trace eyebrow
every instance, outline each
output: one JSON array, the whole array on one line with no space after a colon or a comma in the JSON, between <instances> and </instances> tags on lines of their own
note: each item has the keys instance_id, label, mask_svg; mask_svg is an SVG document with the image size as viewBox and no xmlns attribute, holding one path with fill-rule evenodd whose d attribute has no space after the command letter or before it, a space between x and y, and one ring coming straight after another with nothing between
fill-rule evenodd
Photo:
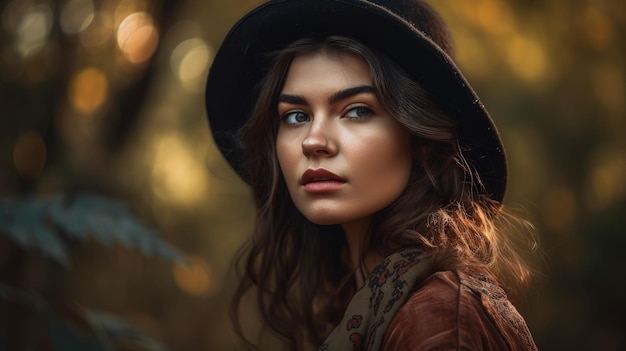
<instances>
[{"instance_id":1,"label":"eyebrow","mask_svg":"<svg viewBox=\"0 0 626 351\"><path fill-rule=\"evenodd\" d=\"M336 92L329 96L328 101L332 104L351 97L357 95L364 93L369 93L374 94L375 90L372 86L366 85L361 85L359 86L351 87ZM308 104L306 99L302 95L281 94L278 99L279 102L304 105Z\"/></svg>"}]
</instances>

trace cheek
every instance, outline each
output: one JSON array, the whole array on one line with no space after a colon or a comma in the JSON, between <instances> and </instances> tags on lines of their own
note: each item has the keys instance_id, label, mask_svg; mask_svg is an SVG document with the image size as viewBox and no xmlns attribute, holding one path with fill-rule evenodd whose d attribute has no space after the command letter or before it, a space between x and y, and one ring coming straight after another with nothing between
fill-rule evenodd
<instances>
[{"instance_id":1,"label":"cheek","mask_svg":"<svg viewBox=\"0 0 626 351\"><path fill-rule=\"evenodd\" d=\"M403 134L399 134L393 141L389 141L390 147L378 156L382 166L379 167L383 181L387 185L386 190L398 196L405 189L408 183L413 165L413 158L410 138Z\"/></svg>"},{"instance_id":2,"label":"cheek","mask_svg":"<svg viewBox=\"0 0 626 351\"><path fill-rule=\"evenodd\" d=\"M278 137L276 141L276 155L282 174L286 181L288 186L292 186L290 180L294 178L293 174L295 171L297 157L293 143L285 142L283 138Z\"/></svg>"},{"instance_id":3,"label":"cheek","mask_svg":"<svg viewBox=\"0 0 626 351\"><path fill-rule=\"evenodd\" d=\"M367 186L368 192L376 198L387 201L395 199L407 186L412 168L413 160L411 151L410 142L405 142L406 138L402 135L398 135L398 139L386 139L375 142L371 141L356 152L360 155L354 158L360 160L355 170L359 173L358 178L363 181L359 186Z\"/></svg>"},{"instance_id":4,"label":"cheek","mask_svg":"<svg viewBox=\"0 0 626 351\"><path fill-rule=\"evenodd\" d=\"M412 158L402 150L390 157L387 154L386 162L382 163L381 167L377 168L380 170L378 175L380 187L379 191L389 193L392 198L399 196L406 187L410 177L412 166Z\"/></svg>"}]
</instances>

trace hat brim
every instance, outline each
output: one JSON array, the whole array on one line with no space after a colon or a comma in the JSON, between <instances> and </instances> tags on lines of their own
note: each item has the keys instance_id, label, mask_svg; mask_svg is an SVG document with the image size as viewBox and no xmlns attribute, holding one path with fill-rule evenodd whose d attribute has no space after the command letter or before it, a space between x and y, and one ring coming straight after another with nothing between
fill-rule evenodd
<instances>
[{"instance_id":1,"label":"hat brim","mask_svg":"<svg viewBox=\"0 0 626 351\"><path fill-rule=\"evenodd\" d=\"M267 1L243 17L231 30L216 53L207 81L206 96L207 113L214 140L224 156L234 169L241 175L240 163L241 157L234 135L245 123L256 100L255 86L262 80L267 64L267 54L285 47L292 42L304 36L317 35L341 35L351 37L380 52L384 53L430 92L431 96L449 111L457 123L457 133L464 156L477 171L484 186L492 199L501 203L505 192L507 177L507 165L503 147L495 125L481 101L450 57L431 40L395 14L378 5L363 0L346 0L286 1Z\"/></svg>"}]
</instances>

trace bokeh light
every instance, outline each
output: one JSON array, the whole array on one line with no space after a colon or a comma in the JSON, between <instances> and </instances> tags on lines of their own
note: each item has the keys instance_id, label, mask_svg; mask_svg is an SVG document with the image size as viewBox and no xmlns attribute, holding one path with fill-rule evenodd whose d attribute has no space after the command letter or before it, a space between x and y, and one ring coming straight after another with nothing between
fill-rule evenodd
<instances>
[{"instance_id":1,"label":"bokeh light","mask_svg":"<svg viewBox=\"0 0 626 351\"><path fill-rule=\"evenodd\" d=\"M70 85L68 93L71 104L76 110L86 115L91 114L102 105L108 96L109 83L106 75L99 68L93 67L89 67L82 70L70 80Z\"/></svg>"},{"instance_id":2,"label":"bokeh light","mask_svg":"<svg viewBox=\"0 0 626 351\"><path fill-rule=\"evenodd\" d=\"M581 26L588 42L595 50L600 51L606 50L614 41L614 31L612 23L604 12L600 8L595 5L589 4L583 13Z\"/></svg>"},{"instance_id":3,"label":"bokeh light","mask_svg":"<svg viewBox=\"0 0 626 351\"><path fill-rule=\"evenodd\" d=\"M28 57L38 52L43 48L50 33L52 26L53 18L52 11L47 4L39 4L28 8L27 12L22 16L16 29L16 47L19 53L24 57Z\"/></svg>"},{"instance_id":4,"label":"bokeh light","mask_svg":"<svg viewBox=\"0 0 626 351\"><path fill-rule=\"evenodd\" d=\"M590 208L595 211L599 211L604 210L615 203L626 197L626 156L623 151L619 152L615 150L607 149L600 149L595 154L589 171L586 189L587 203Z\"/></svg>"},{"instance_id":5,"label":"bokeh light","mask_svg":"<svg viewBox=\"0 0 626 351\"><path fill-rule=\"evenodd\" d=\"M119 48L129 62L136 64L141 63L149 59L154 53L157 47L159 39L158 35L158 31L153 22L152 16L148 13L144 12L136 12L127 16L119 25L117 31L117 43Z\"/></svg>"},{"instance_id":6,"label":"bokeh light","mask_svg":"<svg viewBox=\"0 0 626 351\"><path fill-rule=\"evenodd\" d=\"M211 60L213 56L213 51L204 40L197 38L192 38L181 42L172 52L170 59L171 69L187 90L199 92L204 88L205 77Z\"/></svg>"},{"instance_id":7,"label":"bokeh light","mask_svg":"<svg viewBox=\"0 0 626 351\"><path fill-rule=\"evenodd\" d=\"M463 70L475 76L487 73L491 67L489 56L485 49L485 46L474 36L469 33L461 32L455 38L456 54L456 58L463 67Z\"/></svg>"},{"instance_id":8,"label":"bokeh light","mask_svg":"<svg viewBox=\"0 0 626 351\"><path fill-rule=\"evenodd\" d=\"M202 296L211 292L214 288L214 274L209 264L201 256L186 256L187 262L183 264L179 263L173 266L173 275L176 282L180 289L193 296Z\"/></svg>"},{"instance_id":9,"label":"bokeh light","mask_svg":"<svg viewBox=\"0 0 626 351\"><path fill-rule=\"evenodd\" d=\"M13 151L13 159L15 168L20 175L28 179L36 179L41 173L45 164L47 156L46 146L41 135L39 133L32 131L28 131L19 135L15 143Z\"/></svg>"},{"instance_id":10,"label":"bokeh light","mask_svg":"<svg viewBox=\"0 0 626 351\"><path fill-rule=\"evenodd\" d=\"M60 14L59 21L60 26L64 33L72 35L80 33L88 27L93 20L95 14L94 11L94 3L90 0L68 0L63 6Z\"/></svg>"},{"instance_id":11,"label":"bokeh light","mask_svg":"<svg viewBox=\"0 0 626 351\"><path fill-rule=\"evenodd\" d=\"M543 48L538 41L524 35L518 34L509 39L506 46L507 57L507 61L511 70L520 78L527 81L536 81L543 77L547 69L547 58Z\"/></svg>"},{"instance_id":12,"label":"bokeh light","mask_svg":"<svg viewBox=\"0 0 626 351\"><path fill-rule=\"evenodd\" d=\"M480 27L483 31L492 35L500 36L510 34L514 32L516 22L511 9L507 3L500 0L480 0L478 1L464 1L459 5L463 8L465 16Z\"/></svg>"},{"instance_id":13,"label":"bokeh light","mask_svg":"<svg viewBox=\"0 0 626 351\"><path fill-rule=\"evenodd\" d=\"M203 202L206 198L209 185L205 167L194 157L190 146L186 144L185 140L182 136L175 134L167 134L157 138L154 146L153 165L151 177L151 182L154 193L163 201L170 203L182 205L191 205Z\"/></svg>"}]
</instances>

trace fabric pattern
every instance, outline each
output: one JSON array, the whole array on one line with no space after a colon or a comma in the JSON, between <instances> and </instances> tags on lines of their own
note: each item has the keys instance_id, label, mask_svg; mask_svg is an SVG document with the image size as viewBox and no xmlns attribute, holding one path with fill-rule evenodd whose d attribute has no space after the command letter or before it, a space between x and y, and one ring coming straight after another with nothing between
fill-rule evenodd
<instances>
[{"instance_id":1,"label":"fabric pattern","mask_svg":"<svg viewBox=\"0 0 626 351\"><path fill-rule=\"evenodd\" d=\"M475 272L471 274L463 272L458 273L462 286L470 290L475 297L480 300L482 305L491 317L508 342L510 349L515 350L536 350L537 348L531 334L525 321L514 306L511 303L505 293L491 276L484 272Z\"/></svg>"},{"instance_id":2,"label":"fabric pattern","mask_svg":"<svg viewBox=\"0 0 626 351\"><path fill-rule=\"evenodd\" d=\"M399 309L409 297L415 282L423 280L430 272L430 263L427 256L421 249L408 249L393 254L388 257L372 271L362 287L357 291L348 306L342 322L334 329L318 350L349 350L360 351L379 350L382 344L385 332Z\"/></svg>"}]
</instances>

